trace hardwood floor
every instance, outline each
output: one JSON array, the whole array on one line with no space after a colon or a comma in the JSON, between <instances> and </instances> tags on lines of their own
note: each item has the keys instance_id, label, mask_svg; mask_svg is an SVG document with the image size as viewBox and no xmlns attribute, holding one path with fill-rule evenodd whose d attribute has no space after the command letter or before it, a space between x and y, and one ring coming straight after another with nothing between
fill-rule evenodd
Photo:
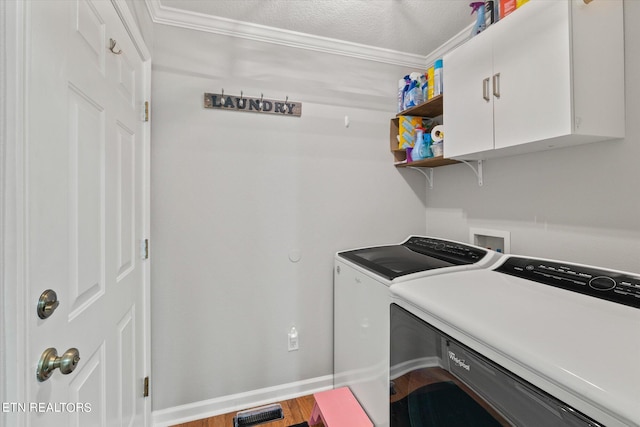
<instances>
[{"instance_id":1,"label":"hardwood floor","mask_svg":"<svg viewBox=\"0 0 640 427\"><path fill-rule=\"evenodd\" d=\"M286 427L304 422L309 420L313 408L314 402L313 395L308 395L285 401L276 402L281 404L283 410L284 416L283 420L278 420L262 424L259 426L270 427ZM233 412L205 419L184 423L173 427L233 427L233 419L238 411ZM314 427L325 427L321 422Z\"/></svg>"}]
</instances>

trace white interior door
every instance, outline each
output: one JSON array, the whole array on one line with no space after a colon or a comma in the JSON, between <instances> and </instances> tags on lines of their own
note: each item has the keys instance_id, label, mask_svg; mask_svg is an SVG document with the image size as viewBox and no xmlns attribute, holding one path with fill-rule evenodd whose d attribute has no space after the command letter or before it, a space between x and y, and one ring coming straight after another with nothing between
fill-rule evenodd
<instances>
[{"instance_id":1,"label":"white interior door","mask_svg":"<svg viewBox=\"0 0 640 427\"><path fill-rule=\"evenodd\" d=\"M140 250L148 225L146 169L148 128L142 113L146 88L145 65L111 1L107 0L30 1L27 8L26 155L26 255L28 358L26 380L27 406L28 419L30 426L147 426L149 405L143 396L143 381L148 372L146 286L148 266ZM59 357L72 347L78 350L80 359L75 363L72 356L61 361L76 369L63 376L62 368L53 371L48 379L38 381L36 374L41 355L48 348L56 349ZM39 318L36 312L38 297L47 289L56 291L59 305L46 320ZM109 49L111 38L115 41L114 53Z\"/></svg>"}]
</instances>

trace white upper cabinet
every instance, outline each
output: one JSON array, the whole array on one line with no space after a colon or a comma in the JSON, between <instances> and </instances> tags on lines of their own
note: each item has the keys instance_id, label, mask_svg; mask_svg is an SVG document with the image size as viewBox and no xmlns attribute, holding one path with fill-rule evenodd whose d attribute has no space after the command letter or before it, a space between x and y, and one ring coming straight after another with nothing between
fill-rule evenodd
<instances>
[{"instance_id":1,"label":"white upper cabinet","mask_svg":"<svg viewBox=\"0 0 640 427\"><path fill-rule=\"evenodd\" d=\"M490 92L490 81L493 74L492 44L485 41L486 37L476 36L443 58L444 82L443 115L445 127L444 157L450 158L463 154L488 151L494 148L493 126L493 97ZM489 30L479 35L490 36Z\"/></svg>"},{"instance_id":2,"label":"white upper cabinet","mask_svg":"<svg viewBox=\"0 0 640 427\"><path fill-rule=\"evenodd\" d=\"M531 0L514 12L444 57L444 111L445 133L444 156L448 158L479 159L509 155L624 137L624 49L622 0L601 0L586 4L581 0Z\"/></svg>"}]
</instances>

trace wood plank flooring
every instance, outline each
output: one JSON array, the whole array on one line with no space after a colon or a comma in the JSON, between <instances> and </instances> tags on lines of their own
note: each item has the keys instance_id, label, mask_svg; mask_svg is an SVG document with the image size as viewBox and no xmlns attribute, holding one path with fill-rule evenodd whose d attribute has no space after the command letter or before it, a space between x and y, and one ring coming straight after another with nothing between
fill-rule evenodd
<instances>
[{"instance_id":1,"label":"wood plank flooring","mask_svg":"<svg viewBox=\"0 0 640 427\"><path fill-rule=\"evenodd\" d=\"M283 410L284 416L283 420L278 420L262 424L259 426L270 427L286 427L304 422L309 420L313 407L315 401L312 395L308 395L280 402ZM238 411L233 412L205 419L184 423L173 427L233 427L233 419L236 415ZM324 427L322 422L314 427Z\"/></svg>"}]
</instances>

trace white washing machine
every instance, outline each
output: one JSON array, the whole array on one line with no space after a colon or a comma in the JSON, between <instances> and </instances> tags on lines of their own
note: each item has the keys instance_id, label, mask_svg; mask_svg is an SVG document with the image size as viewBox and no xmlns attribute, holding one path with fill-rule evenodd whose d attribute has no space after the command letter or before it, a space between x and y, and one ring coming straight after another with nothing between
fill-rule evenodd
<instances>
[{"instance_id":1,"label":"white washing machine","mask_svg":"<svg viewBox=\"0 0 640 427\"><path fill-rule=\"evenodd\" d=\"M390 364L393 386L389 401L391 427L476 426L596 426L621 427L640 426L640 275L558 261L512 256L505 256L490 269L468 271L418 279L392 286Z\"/></svg>"},{"instance_id":2,"label":"white washing machine","mask_svg":"<svg viewBox=\"0 0 640 427\"><path fill-rule=\"evenodd\" d=\"M498 253L478 247L458 242L427 237L410 236L404 243L357 249L337 253L335 257L334 280L334 387L348 386L373 422L378 427L389 426L389 322L390 286L423 277L490 266L500 257Z\"/></svg>"}]
</instances>

